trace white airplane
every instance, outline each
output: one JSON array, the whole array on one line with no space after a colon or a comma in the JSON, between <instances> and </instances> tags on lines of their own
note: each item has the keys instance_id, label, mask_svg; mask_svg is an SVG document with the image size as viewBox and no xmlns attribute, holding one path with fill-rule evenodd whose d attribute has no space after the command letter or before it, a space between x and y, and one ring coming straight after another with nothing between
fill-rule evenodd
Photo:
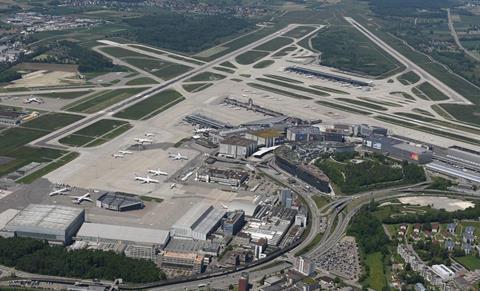
<instances>
[{"instance_id":1,"label":"white airplane","mask_svg":"<svg viewBox=\"0 0 480 291\"><path fill-rule=\"evenodd\" d=\"M133 152L132 151L122 150L117 151L121 154L125 155L128 154L133 154Z\"/></svg>"},{"instance_id":2,"label":"white airplane","mask_svg":"<svg viewBox=\"0 0 480 291\"><path fill-rule=\"evenodd\" d=\"M49 196L62 195L66 194L66 192L70 191L70 188L61 188L63 189L56 190L50 193L49 192Z\"/></svg>"},{"instance_id":3,"label":"white airplane","mask_svg":"<svg viewBox=\"0 0 480 291\"><path fill-rule=\"evenodd\" d=\"M171 159L176 160L188 160L188 157L180 154L181 153L174 154L170 153L169 156Z\"/></svg>"},{"instance_id":4,"label":"white airplane","mask_svg":"<svg viewBox=\"0 0 480 291\"><path fill-rule=\"evenodd\" d=\"M89 192L87 193L82 196L76 196L72 197L72 202L76 204L81 204L81 202L86 201L92 202L94 201L90 198L90 194Z\"/></svg>"},{"instance_id":5,"label":"white airplane","mask_svg":"<svg viewBox=\"0 0 480 291\"><path fill-rule=\"evenodd\" d=\"M134 140L139 143L142 144L147 143L152 144L154 141L150 139L142 138L135 138Z\"/></svg>"},{"instance_id":6,"label":"white airplane","mask_svg":"<svg viewBox=\"0 0 480 291\"><path fill-rule=\"evenodd\" d=\"M45 102L41 99L37 97L31 97L26 99L22 102L26 104L35 103L41 104Z\"/></svg>"},{"instance_id":7,"label":"white airplane","mask_svg":"<svg viewBox=\"0 0 480 291\"><path fill-rule=\"evenodd\" d=\"M139 181L142 183L147 183L145 184L154 183L159 183L159 181L155 179L150 178L150 176L144 177L138 176L136 174L134 180Z\"/></svg>"},{"instance_id":8,"label":"white airplane","mask_svg":"<svg viewBox=\"0 0 480 291\"><path fill-rule=\"evenodd\" d=\"M148 173L153 174L155 176L164 175L162 176L166 176L169 174L166 172L160 171L159 169L157 170L148 170Z\"/></svg>"},{"instance_id":9,"label":"white airplane","mask_svg":"<svg viewBox=\"0 0 480 291\"><path fill-rule=\"evenodd\" d=\"M176 187L176 184L174 183L170 185L170 189L172 189Z\"/></svg>"},{"instance_id":10,"label":"white airplane","mask_svg":"<svg viewBox=\"0 0 480 291\"><path fill-rule=\"evenodd\" d=\"M122 154L113 154L111 155L115 158L123 158L126 156Z\"/></svg>"},{"instance_id":11,"label":"white airplane","mask_svg":"<svg viewBox=\"0 0 480 291\"><path fill-rule=\"evenodd\" d=\"M202 137L199 135L193 135L192 138L195 139L199 139Z\"/></svg>"},{"instance_id":12,"label":"white airplane","mask_svg":"<svg viewBox=\"0 0 480 291\"><path fill-rule=\"evenodd\" d=\"M201 128L197 129L194 129L194 132L197 133L203 133L213 131L213 129L211 128Z\"/></svg>"},{"instance_id":13,"label":"white airplane","mask_svg":"<svg viewBox=\"0 0 480 291\"><path fill-rule=\"evenodd\" d=\"M147 137L152 137L156 135L153 133L147 133L149 132L145 133L146 138Z\"/></svg>"},{"instance_id":14,"label":"white airplane","mask_svg":"<svg viewBox=\"0 0 480 291\"><path fill-rule=\"evenodd\" d=\"M228 209L229 207L227 205L223 204L221 204L224 209Z\"/></svg>"}]
</instances>

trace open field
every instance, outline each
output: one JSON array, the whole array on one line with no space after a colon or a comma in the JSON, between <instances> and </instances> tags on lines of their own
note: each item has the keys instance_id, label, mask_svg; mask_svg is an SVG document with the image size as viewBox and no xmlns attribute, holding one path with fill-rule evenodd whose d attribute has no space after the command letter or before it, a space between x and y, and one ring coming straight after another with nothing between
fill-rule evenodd
<instances>
[{"instance_id":1,"label":"open field","mask_svg":"<svg viewBox=\"0 0 480 291\"><path fill-rule=\"evenodd\" d=\"M369 275L365 281L369 286L371 288L375 290L382 290L386 285L386 276L383 269L382 254L378 252L366 255L365 263L369 268Z\"/></svg>"},{"instance_id":2,"label":"open field","mask_svg":"<svg viewBox=\"0 0 480 291\"><path fill-rule=\"evenodd\" d=\"M259 62L255 64L254 64L253 68L257 69L261 69L266 68L273 64L275 62L272 60L264 60Z\"/></svg>"},{"instance_id":3,"label":"open field","mask_svg":"<svg viewBox=\"0 0 480 291\"><path fill-rule=\"evenodd\" d=\"M88 97L87 100L67 109L70 111L77 112L90 113L94 113L106 108L114 104L124 100L144 90L144 88L129 88L127 89L120 89L101 93L92 97Z\"/></svg>"},{"instance_id":4,"label":"open field","mask_svg":"<svg viewBox=\"0 0 480 291\"><path fill-rule=\"evenodd\" d=\"M375 110L386 111L388 110L388 108L375 104L369 102L361 101L356 99L340 98L334 98L337 100L357 105L363 107Z\"/></svg>"},{"instance_id":5,"label":"open field","mask_svg":"<svg viewBox=\"0 0 480 291\"><path fill-rule=\"evenodd\" d=\"M445 110L450 114L456 119L464 122L473 124L479 126L480 126L480 106L474 106L455 104L439 104L440 107Z\"/></svg>"},{"instance_id":6,"label":"open field","mask_svg":"<svg viewBox=\"0 0 480 291\"><path fill-rule=\"evenodd\" d=\"M80 91L76 92L66 92L62 93L58 92L42 94L38 95L43 98L50 98L69 99L74 99L82 96L87 94L91 92L92 91Z\"/></svg>"},{"instance_id":7,"label":"open field","mask_svg":"<svg viewBox=\"0 0 480 291\"><path fill-rule=\"evenodd\" d=\"M349 95L350 93L340 90L328 87L315 85L310 85L310 87L316 89L324 91L331 93L341 94L345 95Z\"/></svg>"},{"instance_id":8,"label":"open field","mask_svg":"<svg viewBox=\"0 0 480 291\"><path fill-rule=\"evenodd\" d=\"M283 47L292 43L293 41L292 39L283 37L278 37L273 39L254 48L254 50L264 51L271 52L275 51Z\"/></svg>"},{"instance_id":9,"label":"open field","mask_svg":"<svg viewBox=\"0 0 480 291\"><path fill-rule=\"evenodd\" d=\"M303 82L302 81L290 78L276 75L268 74L264 74L264 76L272 79L276 79L278 80L292 83L303 84Z\"/></svg>"},{"instance_id":10,"label":"open field","mask_svg":"<svg viewBox=\"0 0 480 291\"><path fill-rule=\"evenodd\" d=\"M71 114L63 113L47 113L36 118L32 120L22 124L21 127L24 128L43 130L47 131L52 132L80 120L83 116Z\"/></svg>"},{"instance_id":11,"label":"open field","mask_svg":"<svg viewBox=\"0 0 480 291\"><path fill-rule=\"evenodd\" d=\"M239 55L234 59L240 64L243 65L249 65L254 63L261 59L269 54L268 52L251 50Z\"/></svg>"},{"instance_id":12,"label":"open field","mask_svg":"<svg viewBox=\"0 0 480 291\"><path fill-rule=\"evenodd\" d=\"M36 171L18 180L19 183L30 183L39 178L55 170L77 158L79 154L75 152L71 152L51 162L47 165Z\"/></svg>"},{"instance_id":13,"label":"open field","mask_svg":"<svg viewBox=\"0 0 480 291\"><path fill-rule=\"evenodd\" d=\"M431 100L436 101L440 101L447 100L450 98L434 87L429 83L425 82L415 87L422 92Z\"/></svg>"},{"instance_id":14,"label":"open field","mask_svg":"<svg viewBox=\"0 0 480 291\"><path fill-rule=\"evenodd\" d=\"M283 34L282 36L296 38L300 38L306 35L311 32L315 29L315 27L309 26L299 26Z\"/></svg>"},{"instance_id":15,"label":"open field","mask_svg":"<svg viewBox=\"0 0 480 291\"><path fill-rule=\"evenodd\" d=\"M460 263L462 265L469 270L473 270L480 269L480 259L474 255L465 255L467 256L459 257L455 257L454 259Z\"/></svg>"},{"instance_id":16,"label":"open field","mask_svg":"<svg viewBox=\"0 0 480 291\"><path fill-rule=\"evenodd\" d=\"M397 78L403 85L415 84L416 83L420 80L420 76L418 76L415 72L411 71L408 72L401 75Z\"/></svg>"},{"instance_id":17,"label":"open field","mask_svg":"<svg viewBox=\"0 0 480 291\"><path fill-rule=\"evenodd\" d=\"M279 89L272 87L266 86L256 83L247 83L247 85L257 89L259 89L270 92L275 93L289 97L296 99L300 99L307 100L313 99L313 98L306 96Z\"/></svg>"},{"instance_id":18,"label":"open field","mask_svg":"<svg viewBox=\"0 0 480 291\"><path fill-rule=\"evenodd\" d=\"M181 86L187 91L192 93L194 92L198 92L203 90L213 85L213 83L197 83L193 84L186 84Z\"/></svg>"},{"instance_id":19,"label":"open field","mask_svg":"<svg viewBox=\"0 0 480 291\"><path fill-rule=\"evenodd\" d=\"M143 85L152 84L156 84L157 82L147 77L140 77L126 82L125 85Z\"/></svg>"},{"instance_id":20,"label":"open field","mask_svg":"<svg viewBox=\"0 0 480 291\"><path fill-rule=\"evenodd\" d=\"M223 75L210 72L203 72L193 76L187 80L186 81L186 82L190 82L209 81L215 81L220 80L225 78L225 76Z\"/></svg>"},{"instance_id":21,"label":"open field","mask_svg":"<svg viewBox=\"0 0 480 291\"><path fill-rule=\"evenodd\" d=\"M349 112L357 114L366 115L371 115L372 113L358 109L342 105L335 103L324 101L315 101L317 104L329 107L343 111Z\"/></svg>"},{"instance_id":22,"label":"open field","mask_svg":"<svg viewBox=\"0 0 480 291\"><path fill-rule=\"evenodd\" d=\"M272 55L272 57L280 57L288 55L288 53L295 50L297 48L294 46L290 46L285 48L284 48L281 50Z\"/></svg>"},{"instance_id":23,"label":"open field","mask_svg":"<svg viewBox=\"0 0 480 291\"><path fill-rule=\"evenodd\" d=\"M223 67L217 66L215 67L214 68L214 69L220 71L231 74L235 73L235 71L231 69Z\"/></svg>"},{"instance_id":24,"label":"open field","mask_svg":"<svg viewBox=\"0 0 480 291\"><path fill-rule=\"evenodd\" d=\"M321 209L322 208L326 205L331 202L329 199L324 196L318 195L313 195L312 198L314 201L316 205L317 209Z\"/></svg>"},{"instance_id":25,"label":"open field","mask_svg":"<svg viewBox=\"0 0 480 291\"><path fill-rule=\"evenodd\" d=\"M169 108L179 102L185 99L181 94L176 91L172 90L167 90L159 93L141 101L115 114L114 116L119 118L132 119L134 120L147 119Z\"/></svg>"},{"instance_id":26,"label":"open field","mask_svg":"<svg viewBox=\"0 0 480 291\"><path fill-rule=\"evenodd\" d=\"M127 130L131 128L131 126L128 122L124 121L115 120L107 119L102 119L63 138L58 141L61 143L70 146L88 146L91 144L95 145L99 145L104 143L112 139L121 134Z\"/></svg>"}]
</instances>

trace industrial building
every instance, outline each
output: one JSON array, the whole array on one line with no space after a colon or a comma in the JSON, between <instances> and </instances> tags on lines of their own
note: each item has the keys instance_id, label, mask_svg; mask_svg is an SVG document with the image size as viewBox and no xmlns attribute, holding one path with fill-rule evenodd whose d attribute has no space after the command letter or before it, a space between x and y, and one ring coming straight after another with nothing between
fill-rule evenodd
<instances>
[{"instance_id":1,"label":"industrial building","mask_svg":"<svg viewBox=\"0 0 480 291\"><path fill-rule=\"evenodd\" d=\"M217 209L210 205L199 203L192 207L171 227L170 234L171 236L175 237L199 240L206 240L211 233L217 229L226 213L226 211Z\"/></svg>"},{"instance_id":2,"label":"industrial building","mask_svg":"<svg viewBox=\"0 0 480 291\"><path fill-rule=\"evenodd\" d=\"M315 166L304 162L301 157L294 153L292 147L282 146L275 150L275 162L278 167L290 174L297 177L307 183L321 191L326 193L330 193L331 191L329 184L330 182L329 178L319 169Z\"/></svg>"},{"instance_id":3,"label":"industrial building","mask_svg":"<svg viewBox=\"0 0 480 291\"><path fill-rule=\"evenodd\" d=\"M321 139L321 134L319 128L314 126L300 126L296 127L291 127L287 128L286 134L286 138L288 141L301 142L307 142Z\"/></svg>"},{"instance_id":4,"label":"industrial building","mask_svg":"<svg viewBox=\"0 0 480 291\"><path fill-rule=\"evenodd\" d=\"M237 159L242 158L246 158L254 153L257 147L257 142L253 140L248 139L241 137L236 136L230 137L225 139L220 142L219 151L219 156L223 157Z\"/></svg>"},{"instance_id":5,"label":"industrial building","mask_svg":"<svg viewBox=\"0 0 480 291\"><path fill-rule=\"evenodd\" d=\"M76 235L76 240L100 243L98 242L117 243L122 243L128 245L133 245L144 246L158 249L162 249L167 243L169 239L169 231L157 229L153 229L120 225L115 225L95 223L84 223Z\"/></svg>"},{"instance_id":6,"label":"industrial building","mask_svg":"<svg viewBox=\"0 0 480 291\"><path fill-rule=\"evenodd\" d=\"M72 242L72 238L83 223L85 218L85 210L68 206L52 205L30 204L9 221L5 226L2 233L7 234L10 232L11 236L23 237L27 237L49 241L50 243L66 245Z\"/></svg>"},{"instance_id":7,"label":"industrial building","mask_svg":"<svg viewBox=\"0 0 480 291\"><path fill-rule=\"evenodd\" d=\"M226 123L211 118L199 113L195 113L187 116L183 119L187 122L195 126L200 126L200 127L217 129L232 128L232 126Z\"/></svg>"},{"instance_id":8,"label":"industrial building","mask_svg":"<svg viewBox=\"0 0 480 291\"><path fill-rule=\"evenodd\" d=\"M178 239L172 238L164 249L166 251L180 252L187 253L197 253L201 255L207 256L214 257L218 256L220 249L220 243L216 242L208 241L190 240L182 239Z\"/></svg>"},{"instance_id":9,"label":"industrial building","mask_svg":"<svg viewBox=\"0 0 480 291\"><path fill-rule=\"evenodd\" d=\"M245 214L243 210L236 210L236 211L228 213L227 217L226 218L223 222L223 230L226 235L230 235L231 236L236 234L240 231L243 226L245 222Z\"/></svg>"},{"instance_id":10,"label":"industrial building","mask_svg":"<svg viewBox=\"0 0 480 291\"><path fill-rule=\"evenodd\" d=\"M277 129L271 128L267 129L265 129L254 131L250 131L245 134L245 138L248 139L253 140L257 142L257 147L271 147L280 143L283 142L284 136L283 132Z\"/></svg>"},{"instance_id":11,"label":"industrial building","mask_svg":"<svg viewBox=\"0 0 480 291\"><path fill-rule=\"evenodd\" d=\"M399 160L404 160L420 164L426 164L431 162L433 157L432 151L426 148L419 146L409 144L397 139L376 135L372 135L372 136L365 138L363 144L365 148L372 151L379 152L383 154Z\"/></svg>"},{"instance_id":12,"label":"industrial building","mask_svg":"<svg viewBox=\"0 0 480 291\"><path fill-rule=\"evenodd\" d=\"M288 67L284 70L291 72L307 75L309 75L329 80L347 83L350 84L357 86L370 86L372 85L371 81L368 82L355 79L345 76L324 72L296 66L290 66L292 67Z\"/></svg>"},{"instance_id":13,"label":"industrial building","mask_svg":"<svg viewBox=\"0 0 480 291\"><path fill-rule=\"evenodd\" d=\"M229 169L222 169L206 167L200 167L196 173L196 180L208 183L216 183L220 184L234 187L238 187L242 184L247 180L249 176L247 172L239 170Z\"/></svg>"},{"instance_id":14,"label":"industrial building","mask_svg":"<svg viewBox=\"0 0 480 291\"><path fill-rule=\"evenodd\" d=\"M142 209L144 205L143 201L137 197L132 196L128 196L124 194L118 193L114 193L106 192L99 197L96 201L96 206L98 207L116 211L125 211L129 210Z\"/></svg>"}]
</instances>

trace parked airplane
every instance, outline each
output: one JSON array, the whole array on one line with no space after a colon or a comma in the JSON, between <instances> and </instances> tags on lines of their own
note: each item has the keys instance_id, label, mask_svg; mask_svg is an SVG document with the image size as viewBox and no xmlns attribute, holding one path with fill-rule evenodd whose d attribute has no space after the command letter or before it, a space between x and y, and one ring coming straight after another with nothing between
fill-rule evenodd
<instances>
[{"instance_id":1,"label":"parked airplane","mask_svg":"<svg viewBox=\"0 0 480 291\"><path fill-rule=\"evenodd\" d=\"M125 155L128 154L133 154L133 152L132 151L122 150L117 151L121 154Z\"/></svg>"},{"instance_id":2,"label":"parked airplane","mask_svg":"<svg viewBox=\"0 0 480 291\"><path fill-rule=\"evenodd\" d=\"M49 196L62 195L66 194L66 192L70 191L70 188L61 188L63 189L56 190L50 193L49 192Z\"/></svg>"},{"instance_id":3,"label":"parked airplane","mask_svg":"<svg viewBox=\"0 0 480 291\"><path fill-rule=\"evenodd\" d=\"M135 138L134 140L137 142L142 144L147 143L152 144L154 141L150 139L142 138Z\"/></svg>"},{"instance_id":4,"label":"parked airplane","mask_svg":"<svg viewBox=\"0 0 480 291\"><path fill-rule=\"evenodd\" d=\"M159 169L157 170L148 170L148 173L153 174L155 176L164 175L162 176L166 176L169 174L166 172L160 171Z\"/></svg>"},{"instance_id":5,"label":"parked airplane","mask_svg":"<svg viewBox=\"0 0 480 291\"><path fill-rule=\"evenodd\" d=\"M174 154L170 153L169 156L171 159L176 160L188 160L188 157L180 154L181 153Z\"/></svg>"},{"instance_id":6,"label":"parked airplane","mask_svg":"<svg viewBox=\"0 0 480 291\"><path fill-rule=\"evenodd\" d=\"M170 185L170 189L172 189L176 187L176 184L174 183Z\"/></svg>"},{"instance_id":7,"label":"parked airplane","mask_svg":"<svg viewBox=\"0 0 480 291\"><path fill-rule=\"evenodd\" d=\"M228 205L222 204L222 206L224 209L228 209L230 207L226 206Z\"/></svg>"},{"instance_id":8,"label":"parked airplane","mask_svg":"<svg viewBox=\"0 0 480 291\"><path fill-rule=\"evenodd\" d=\"M41 104L45 102L40 98L36 97L31 97L26 99L22 102L26 104L35 103Z\"/></svg>"},{"instance_id":9,"label":"parked airplane","mask_svg":"<svg viewBox=\"0 0 480 291\"><path fill-rule=\"evenodd\" d=\"M145 177L143 177L135 175L135 176L134 180L139 181L142 183L147 183L145 184L154 183L159 183L159 181L151 178L149 176Z\"/></svg>"},{"instance_id":10,"label":"parked airplane","mask_svg":"<svg viewBox=\"0 0 480 291\"><path fill-rule=\"evenodd\" d=\"M152 137L156 135L153 133L147 133L149 132L145 133L146 138L147 137Z\"/></svg>"},{"instance_id":11,"label":"parked airplane","mask_svg":"<svg viewBox=\"0 0 480 291\"><path fill-rule=\"evenodd\" d=\"M76 196L72 197L72 202L76 204L81 204L81 202L86 201L92 202L94 201L90 198L90 194L89 192L87 193L82 196Z\"/></svg>"},{"instance_id":12,"label":"parked airplane","mask_svg":"<svg viewBox=\"0 0 480 291\"><path fill-rule=\"evenodd\" d=\"M113 154L111 155L115 158L123 158L126 156L122 154Z\"/></svg>"}]
</instances>

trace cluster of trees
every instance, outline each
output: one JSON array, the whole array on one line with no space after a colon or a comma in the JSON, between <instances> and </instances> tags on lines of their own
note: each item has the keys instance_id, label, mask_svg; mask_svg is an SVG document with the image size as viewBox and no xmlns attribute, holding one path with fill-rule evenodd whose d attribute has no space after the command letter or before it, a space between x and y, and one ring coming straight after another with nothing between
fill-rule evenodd
<instances>
[{"instance_id":1,"label":"cluster of trees","mask_svg":"<svg viewBox=\"0 0 480 291\"><path fill-rule=\"evenodd\" d=\"M429 265L440 264L444 264L448 266L451 264L448 251L443 245L438 243L434 243L430 240L426 241L419 241L413 245L415 250L421 259Z\"/></svg>"},{"instance_id":2,"label":"cluster of trees","mask_svg":"<svg viewBox=\"0 0 480 291\"><path fill-rule=\"evenodd\" d=\"M72 277L88 279L96 278L110 280L117 278L122 278L128 282L140 283L149 282L165 279L165 274L158 269L154 263L150 261L133 259L116 253L91 250L82 250L68 251L64 248L59 246L49 246L47 242L26 238L0 238L0 264L16 268L23 271L47 275Z\"/></svg>"},{"instance_id":3,"label":"cluster of trees","mask_svg":"<svg viewBox=\"0 0 480 291\"><path fill-rule=\"evenodd\" d=\"M475 204L475 207L470 207L464 210L457 210L453 212L448 212L443 209L431 209L424 213L408 213L408 214L391 217L387 217L382 221L387 224L410 223L428 223L432 222L447 223L455 221L453 220L474 219L478 219L480 216L480 204Z\"/></svg>"},{"instance_id":4,"label":"cluster of trees","mask_svg":"<svg viewBox=\"0 0 480 291\"><path fill-rule=\"evenodd\" d=\"M19 73L15 70L10 68L11 69L2 69L0 64L0 83L5 83L13 81L18 79L21 78L21 74Z\"/></svg>"},{"instance_id":5,"label":"cluster of trees","mask_svg":"<svg viewBox=\"0 0 480 291\"><path fill-rule=\"evenodd\" d=\"M448 179L446 179L442 177L433 177L432 180L431 184L426 188L431 189L441 190L445 191L449 189L448 188L456 184L452 181Z\"/></svg>"},{"instance_id":6,"label":"cluster of trees","mask_svg":"<svg viewBox=\"0 0 480 291\"><path fill-rule=\"evenodd\" d=\"M131 27L129 30L120 33L119 36L125 37L143 43L172 50L190 53L201 51L219 43L221 39L238 33L252 27L254 25L245 19L222 15L186 15L167 12L163 12L137 18L126 19L123 21Z\"/></svg>"},{"instance_id":7,"label":"cluster of trees","mask_svg":"<svg viewBox=\"0 0 480 291\"><path fill-rule=\"evenodd\" d=\"M372 160L366 160L361 163L356 163L348 162L346 165L333 162L327 159L323 160L318 160L316 164L332 181L344 194L351 194L364 191L391 186L401 183L417 183L425 180L425 175L422 168L414 164L411 164L405 161L399 166L391 163L383 157ZM340 159L347 158L342 156Z\"/></svg>"},{"instance_id":8,"label":"cluster of trees","mask_svg":"<svg viewBox=\"0 0 480 291\"><path fill-rule=\"evenodd\" d=\"M358 213L353 219L347 231L347 235L354 236L356 239L359 246L365 254L369 254L380 251L384 254L389 254L388 246L389 240L383 229L382 222L373 213L376 208L376 204L372 202L368 205L366 205L361 208Z\"/></svg>"},{"instance_id":9,"label":"cluster of trees","mask_svg":"<svg viewBox=\"0 0 480 291\"><path fill-rule=\"evenodd\" d=\"M78 64L78 70L83 73L96 72L100 72L123 71L122 67L113 64L111 60L92 50L83 47L74 42L62 40L37 49L35 56L45 52L46 56L40 59L32 59L33 62L51 63L70 64Z\"/></svg>"}]
</instances>

